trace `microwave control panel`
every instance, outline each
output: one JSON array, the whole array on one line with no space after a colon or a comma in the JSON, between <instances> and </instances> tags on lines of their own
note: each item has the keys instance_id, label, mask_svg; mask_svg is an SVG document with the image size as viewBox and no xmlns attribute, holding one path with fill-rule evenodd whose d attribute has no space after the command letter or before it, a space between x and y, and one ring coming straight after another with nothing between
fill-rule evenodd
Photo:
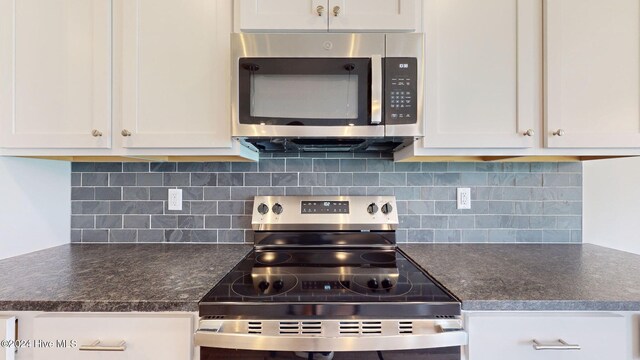
<instances>
[{"instance_id":1,"label":"microwave control panel","mask_svg":"<svg viewBox=\"0 0 640 360\"><path fill-rule=\"evenodd\" d=\"M403 124L412 124L417 122L417 83L418 77L417 58L388 57L384 59L385 95L385 108L384 112L386 125Z\"/></svg>"}]
</instances>

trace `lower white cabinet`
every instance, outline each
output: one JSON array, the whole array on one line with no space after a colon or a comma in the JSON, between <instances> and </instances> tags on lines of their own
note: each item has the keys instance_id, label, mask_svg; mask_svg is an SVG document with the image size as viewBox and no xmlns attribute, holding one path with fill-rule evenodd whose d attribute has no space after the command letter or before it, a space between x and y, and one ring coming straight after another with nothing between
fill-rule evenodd
<instances>
[{"instance_id":1,"label":"lower white cabinet","mask_svg":"<svg viewBox=\"0 0 640 360\"><path fill-rule=\"evenodd\" d=\"M33 317L33 335L29 338L45 341L52 341L52 347L32 347L34 360L99 360L191 360L193 356L193 347L192 343L194 320L192 314L128 314L47 313Z\"/></svg>"},{"instance_id":2,"label":"lower white cabinet","mask_svg":"<svg viewBox=\"0 0 640 360\"><path fill-rule=\"evenodd\" d=\"M0 315L0 341L3 341L3 343L0 347L0 360L15 360L15 346L10 343L6 343L6 340L10 342L15 340L15 335L16 317L8 315Z\"/></svg>"},{"instance_id":3,"label":"lower white cabinet","mask_svg":"<svg viewBox=\"0 0 640 360\"><path fill-rule=\"evenodd\" d=\"M588 312L582 313L541 313L537 312L527 313L514 313L497 312L493 313L469 313L466 318L469 341L467 352L467 360L517 359L522 360L594 360L611 359L622 360L635 359L630 341L632 329L629 325L629 317L621 314ZM572 347L566 345L578 345L580 350L562 349ZM542 347L536 351L534 340Z\"/></svg>"}]
</instances>

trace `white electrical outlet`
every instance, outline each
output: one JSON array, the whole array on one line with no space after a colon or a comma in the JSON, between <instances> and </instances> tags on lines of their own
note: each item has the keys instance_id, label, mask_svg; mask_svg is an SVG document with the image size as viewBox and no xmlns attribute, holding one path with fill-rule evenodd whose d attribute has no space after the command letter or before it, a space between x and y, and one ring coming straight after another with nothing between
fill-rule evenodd
<instances>
[{"instance_id":1,"label":"white electrical outlet","mask_svg":"<svg viewBox=\"0 0 640 360\"><path fill-rule=\"evenodd\" d=\"M182 189L169 189L168 192L168 210L172 210L181 211L182 209Z\"/></svg>"},{"instance_id":2,"label":"white electrical outlet","mask_svg":"<svg viewBox=\"0 0 640 360\"><path fill-rule=\"evenodd\" d=\"M464 209L471 209L471 195L470 188L458 188L457 191L457 209L461 210Z\"/></svg>"}]
</instances>

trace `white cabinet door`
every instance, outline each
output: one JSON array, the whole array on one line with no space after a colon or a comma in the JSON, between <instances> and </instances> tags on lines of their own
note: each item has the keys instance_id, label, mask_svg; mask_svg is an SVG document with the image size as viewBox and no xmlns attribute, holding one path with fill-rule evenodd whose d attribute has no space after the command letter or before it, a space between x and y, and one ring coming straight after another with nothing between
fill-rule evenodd
<instances>
[{"instance_id":1,"label":"white cabinet door","mask_svg":"<svg viewBox=\"0 0 640 360\"><path fill-rule=\"evenodd\" d=\"M10 148L110 148L111 117L111 0L0 0L0 146Z\"/></svg>"},{"instance_id":2,"label":"white cabinet door","mask_svg":"<svg viewBox=\"0 0 640 360\"><path fill-rule=\"evenodd\" d=\"M54 347L34 347L33 352L33 360L169 360L191 360L192 356L193 318L189 316L171 315L122 315L55 314L38 316L34 320L34 338L38 340L53 341ZM118 346L124 341L124 351L99 351L82 351L82 346L93 344L99 340L99 346L109 347Z\"/></svg>"},{"instance_id":3,"label":"white cabinet door","mask_svg":"<svg viewBox=\"0 0 640 360\"><path fill-rule=\"evenodd\" d=\"M117 44L121 49L117 60L121 68L120 80L121 128L113 129L123 141L123 147L134 148L206 148L231 146L230 121L230 34L232 30L232 0L117 0L115 20L118 29ZM121 135L126 130L130 136Z\"/></svg>"},{"instance_id":4,"label":"white cabinet door","mask_svg":"<svg viewBox=\"0 0 640 360\"><path fill-rule=\"evenodd\" d=\"M535 146L541 114L541 0L425 0L423 13L426 38L426 88L425 111L426 135L424 145L429 148L525 148ZM533 136L524 135L529 129L533 130Z\"/></svg>"},{"instance_id":5,"label":"white cabinet door","mask_svg":"<svg viewBox=\"0 0 640 360\"><path fill-rule=\"evenodd\" d=\"M327 32L328 0L236 0L236 6L239 6L239 10L240 30L249 32L254 31L316 31Z\"/></svg>"},{"instance_id":6,"label":"white cabinet door","mask_svg":"<svg viewBox=\"0 0 640 360\"><path fill-rule=\"evenodd\" d=\"M329 0L329 27L330 31L344 32L349 31L416 31L418 23L416 18L419 8L419 0Z\"/></svg>"},{"instance_id":7,"label":"white cabinet door","mask_svg":"<svg viewBox=\"0 0 640 360\"><path fill-rule=\"evenodd\" d=\"M640 147L640 3L636 0L545 0L546 35L546 138L548 147ZM558 137L559 129L564 133Z\"/></svg>"},{"instance_id":8,"label":"white cabinet door","mask_svg":"<svg viewBox=\"0 0 640 360\"><path fill-rule=\"evenodd\" d=\"M0 340L7 341L15 341L16 323L16 318L12 316L0 316ZM15 349L16 349L14 344L3 344L0 348L0 360L15 360Z\"/></svg>"},{"instance_id":9,"label":"white cabinet door","mask_svg":"<svg viewBox=\"0 0 640 360\"><path fill-rule=\"evenodd\" d=\"M630 359L627 328L627 320L624 316L612 314L588 313L487 313L483 314L469 314L467 318L467 329L469 333L468 358L474 360L516 359L521 360L593 360L612 359L621 360ZM533 340L537 340L542 345L558 345L560 339L571 345L579 345L581 350L534 350Z\"/></svg>"}]
</instances>

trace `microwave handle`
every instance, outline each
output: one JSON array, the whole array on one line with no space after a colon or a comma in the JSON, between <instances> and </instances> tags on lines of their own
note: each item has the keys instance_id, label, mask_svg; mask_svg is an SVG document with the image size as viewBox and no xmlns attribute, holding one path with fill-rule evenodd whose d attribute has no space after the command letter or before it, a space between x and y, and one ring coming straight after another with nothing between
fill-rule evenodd
<instances>
[{"instance_id":1,"label":"microwave handle","mask_svg":"<svg viewBox=\"0 0 640 360\"><path fill-rule=\"evenodd\" d=\"M382 123L382 77L382 57L379 55L375 55L371 57L372 74L371 91L371 124L378 125Z\"/></svg>"}]
</instances>

